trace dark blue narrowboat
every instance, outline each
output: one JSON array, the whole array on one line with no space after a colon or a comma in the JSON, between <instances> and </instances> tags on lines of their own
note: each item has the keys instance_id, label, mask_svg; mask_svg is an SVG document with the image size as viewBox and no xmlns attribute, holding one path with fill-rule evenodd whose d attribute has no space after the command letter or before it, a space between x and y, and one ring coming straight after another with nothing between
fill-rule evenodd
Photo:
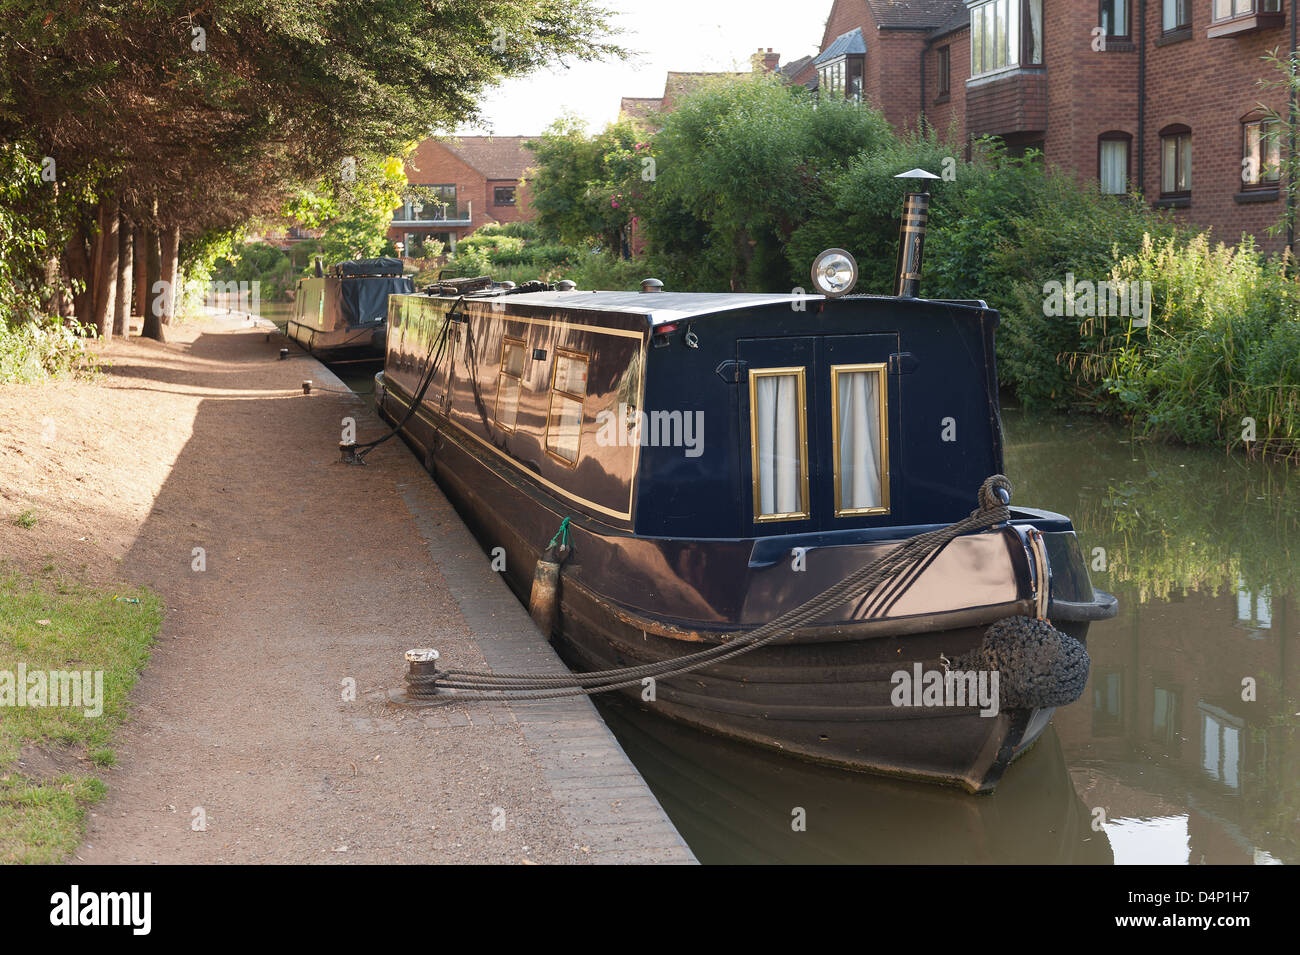
<instances>
[{"instance_id":1,"label":"dark blue narrowboat","mask_svg":"<svg viewBox=\"0 0 1300 955\"><path fill-rule=\"evenodd\" d=\"M328 361L383 359L386 354L388 295L414 292L415 287L410 277L405 276L401 260L389 257L342 261L324 270L317 266L317 275L300 279L296 285L292 312L285 333L315 357Z\"/></svg>"},{"instance_id":2,"label":"dark blue narrowboat","mask_svg":"<svg viewBox=\"0 0 1300 955\"><path fill-rule=\"evenodd\" d=\"M506 579L526 603L538 564L563 524L569 533L552 636L572 668L584 671L662 661L734 639L815 597L834 582L922 533L966 518L985 479L1004 469L993 342L999 315L983 303L840 294L844 256L824 260L833 294L675 294L648 280L640 293L556 289L439 287L390 298L386 367L376 380L380 408L419 454L489 553L504 548ZM1000 525L954 538L916 567L752 653L657 683L650 703L639 687L624 692L662 715L785 753L853 769L902 775L987 791L1044 729L1060 694L1040 693L1058 663L1035 648L1004 656L1003 688L1020 679L1015 705L989 708L971 699L922 700L921 683L979 652L999 621L1047 618L1069 641L1083 643L1090 622L1115 615L1115 599L1093 589L1071 521L1061 514L1015 505Z\"/></svg>"}]
</instances>

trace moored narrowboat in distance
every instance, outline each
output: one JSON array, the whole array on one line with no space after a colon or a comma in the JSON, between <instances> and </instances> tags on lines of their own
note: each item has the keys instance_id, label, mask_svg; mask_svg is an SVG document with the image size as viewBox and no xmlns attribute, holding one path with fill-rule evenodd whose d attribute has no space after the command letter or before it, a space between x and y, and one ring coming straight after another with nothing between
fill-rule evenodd
<instances>
[{"instance_id":1,"label":"moored narrowboat in distance","mask_svg":"<svg viewBox=\"0 0 1300 955\"><path fill-rule=\"evenodd\" d=\"M640 293L478 283L432 286L423 294L391 296L386 365L375 381L379 407L415 448L486 549L504 548L509 586L528 603L536 566L562 527L568 531L553 637L572 668L588 671L663 661L733 640L805 603L913 537L968 517L983 484L1004 467L993 341L999 315L984 303L846 295L857 269L848 253L832 249L819 258L813 279L827 294L673 293L648 280ZM1045 728L1054 706L1082 692L1088 624L1115 615L1115 598L1093 590L1072 525L1063 515L1016 505L999 525L954 537L920 563L751 653L657 682L648 706L665 716L784 753L857 770L894 774L987 791ZM967 696L932 700L929 690L961 660L988 660L1000 667ZM1050 619L1061 640L1042 640L1016 627L1024 619ZM919 270L919 247L899 275ZM623 691L641 702L641 686Z\"/></svg>"},{"instance_id":2,"label":"moored narrowboat in distance","mask_svg":"<svg viewBox=\"0 0 1300 955\"><path fill-rule=\"evenodd\" d=\"M314 356L323 360L384 359L389 295L414 292L415 288L412 278L405 276L401 260L390 257L342 261L322 271L318 263L316 276L299 279L296 286L292 314L286 326L286 334Z\"/></svg>"}]
</instances>

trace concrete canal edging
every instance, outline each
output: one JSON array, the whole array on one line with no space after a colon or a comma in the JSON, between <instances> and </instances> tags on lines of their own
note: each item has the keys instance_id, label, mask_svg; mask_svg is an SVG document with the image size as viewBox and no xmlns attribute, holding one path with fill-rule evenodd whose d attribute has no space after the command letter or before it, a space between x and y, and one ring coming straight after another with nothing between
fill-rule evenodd
<instances>
[{"instance_id":1,"label":"concrete canal edging","mask_svg":"<svg viewBox=\"0 0 1300 955\"><path fill-rule=\"evenodd\" d=\"M458 709L470 706L508 708L541 761L543 771L560 809L600 863L693 863L694 856L588 697L513 704L463 704ZM529 672L541 675L566 674L568 670L499 575L489 570L489 563L463 522L440 520L416 493L406 492L404 498L490 668L500 672ZM446 719L463 718L463 714L448 713Z\"/></svg>"},{"instance_id":2,"label":"concrete canal edging","mask_svg":"<svg viewBox=\"0 0 1300 955\"><path fill-rule=\"evenodd\" d=\"M610 864L670 863L691 864L697 860L589 698L584 697L528 703L482 703L424 710L425 724L466 725L469 708L507 711L537 755L556 803L595 862ZM405 487L401 496L488 666L495 671L561 675L570 672L499 574L490 569L490 561L430 476L427 487ZM302 357L316 366L311 379L332 391L351 390L327 367L309 356ZM368 406L365 414L386 431L387 427ZM388 443L411 454L397 437Z\"/></svg>"}]
</instances>

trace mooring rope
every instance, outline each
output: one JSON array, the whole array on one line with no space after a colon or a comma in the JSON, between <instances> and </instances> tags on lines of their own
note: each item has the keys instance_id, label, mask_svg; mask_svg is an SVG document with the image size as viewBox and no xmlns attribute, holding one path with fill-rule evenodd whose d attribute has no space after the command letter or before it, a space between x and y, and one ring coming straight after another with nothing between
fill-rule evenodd
<instances>
[{"instance_id":1,"label":"mooring rope","mask_svg":"<svg viewBox=\"0 0 1300 955\"><path fill-rule=\"evenodd\" d=\"M900 572L910 569L961 535L1010 521L1009 500L1013 485L1001 474L987 477L978 491L979 507L963 520L914 536L889 553L856 570L805 603L729 641L704 650L655 663L590 672L552 676L520 673L496 673L456 669L440 670L426 674L407 674L408 695L438 706L458 702L547 700L598 693L640 685L644 679L677 676L757 650L791 631L814 620L855 593L873 590ZM466 689L475 693L437 695L438 689Z\"/></svg>"}]
</instances>

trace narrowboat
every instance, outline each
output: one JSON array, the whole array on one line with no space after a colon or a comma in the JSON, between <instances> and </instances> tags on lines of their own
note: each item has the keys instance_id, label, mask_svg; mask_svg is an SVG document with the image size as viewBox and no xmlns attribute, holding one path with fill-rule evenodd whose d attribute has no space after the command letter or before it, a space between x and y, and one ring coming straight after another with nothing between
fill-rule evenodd
<instances>
[{"instance_id":1,"label":"narrowboat","mask_svg":"<svg viewBox=\"0 0 1300 955\"><path fill-rule=\"evenodd\" d=\"M300 279L296 284L292 314L286 325L286 334L314 356L327 361L362 360L383 360L386 352L386 324L389 295L414 292L413 280L404 275L401 260L390 257L343 261L322 270L318 261L315 276Z\"/></svg>"},{"instance_id":2,"label":"narrowboat","mask_svg":"<svg viewBox=\"0 0 1300 955\"><path fill-rule=\"evenodd\" d=\"M442 285L389 299L387 362L375 381L379 407L433 474L489 554L505 555L503 575L527 604L538 564L563 526L568 534L551 637L571 668L583 672L662 661L727 642L801 604L914 536L967 518L984 481L1004 468L994 349L998 313L981 301L937 301L906 295L849 295L847 252L820 256L814 279L826 294L677 293L649 279L637 293L540 286ZM1115 616L1115 598L1093 589L1073 526L1065 515L1014 504L998 526L956 537L915 567L766 646L685 675L621 691L657 713L714 733L822 763L987 791L1042 732L1061 696L1043 681L1073 683L1066 700L1081 694L1086 672L1044 643L1001 654L1002 708L950 695L935 705L919 691L960 659L977 659L999 622L1046 618L1072 646L1083 644L1090 622Z\"/></svg>"}]
</instances>

